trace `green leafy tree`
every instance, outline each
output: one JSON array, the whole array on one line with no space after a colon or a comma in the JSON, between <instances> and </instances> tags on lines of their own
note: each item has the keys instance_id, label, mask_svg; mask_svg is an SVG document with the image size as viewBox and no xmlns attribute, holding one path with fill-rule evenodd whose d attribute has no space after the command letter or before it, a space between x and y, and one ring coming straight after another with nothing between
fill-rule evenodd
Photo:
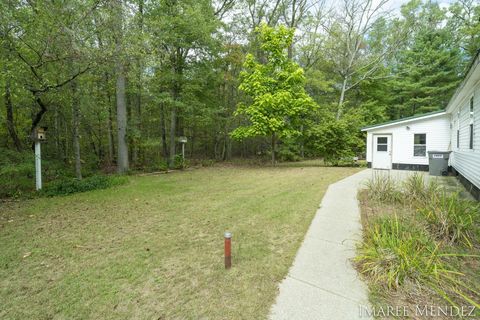
<instances>
[{"instance_id":1,"label":"green leafy tree","mask_svg":"<svg viewBox=\"0 0 480 320\"><path fill-rule=\"evenodd\" d=\"M456 37L461 50L466 54L466 61L472 60L480 48L480 3L475 0L462 0L451 4L449 11L451 15L447 26Z\"/></svg>"},{"instance_id":2,"label":"green leafy tree","mask_svg":"<svg viewBox=\"0 0 480 320\"><path fill-rule=\"evenodd\" d=\"M398 55L398 63L392 65L393 71L396 76L391 85L394 89L391 96L393 98L389 109L390 117L397 118L438 110L445 108L459 81L459 75L462 68L461 57L461 52L450 29L446 25L446 12L440 8L438 4L429 2L424 4L412 2L402 9L405 19L415 20L414 26L409 43Z\"/></svg>"},{"instance_id":3,"label":"green leafy tree","mask_svg":"<svg viewBox=\"0 0 480 320\"><path fill-rule=\"evenodd\" d=\"M315 107L315 103L304 89L305 79L303 70L296 63L289 59L287 51L293 39L294 30L283 26L276 28L263 24L256 29L258 33L265 59L264 63L257 61L251 53L247 55L244 68L240 75L241 83L239 87L249 98L249 103L240 103L237 108L236 115L246 115L249 122L247 126L240 126L232 132L232 138L239 139L260 136L269 136L271 140L272 163L275 164L275 157L277 140L286 137L296 136L301 134L299 123L302 116Z\"/></svg>"}]
</instances>

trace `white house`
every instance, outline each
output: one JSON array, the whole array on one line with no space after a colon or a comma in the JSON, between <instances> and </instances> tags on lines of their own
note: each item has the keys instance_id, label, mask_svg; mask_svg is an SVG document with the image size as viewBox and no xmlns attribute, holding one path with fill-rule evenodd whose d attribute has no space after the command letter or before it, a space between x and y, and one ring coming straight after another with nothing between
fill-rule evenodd
<instances>
[{"instance_id":1,"label":"white house","mask_svg":"<svg viewBox=\"0 0 480 320\"><path fill-rule=\"evenodd\" d=\"M458 175L459 179L476 198L480 200L480 133L480 81L480 61L479 50L465 77L454 94L445 110L430 113L401 119L363 128L367 133L366 155L368 166L377 169L392 169L423 170L428 171L428 151L451 151L449 165L454 173Z\"/></svg>"}]
</instances>

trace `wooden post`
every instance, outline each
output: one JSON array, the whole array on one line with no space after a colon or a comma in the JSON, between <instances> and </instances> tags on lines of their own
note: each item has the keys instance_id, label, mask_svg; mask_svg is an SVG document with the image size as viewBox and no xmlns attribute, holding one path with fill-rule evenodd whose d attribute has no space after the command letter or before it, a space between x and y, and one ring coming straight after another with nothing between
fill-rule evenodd
<instances>
[{"instance_id":1,"label":"wooden post","mask_svg":"<svg viewBox=\"0 0 480 320\"><path fill-rule=\"evenodd\" d=\"M230 232L225 232L224 235L224 241L225 261L225 268L230 270L232 262L231 259L231 243L232 233Z\"/></svg>"}]
</instances>

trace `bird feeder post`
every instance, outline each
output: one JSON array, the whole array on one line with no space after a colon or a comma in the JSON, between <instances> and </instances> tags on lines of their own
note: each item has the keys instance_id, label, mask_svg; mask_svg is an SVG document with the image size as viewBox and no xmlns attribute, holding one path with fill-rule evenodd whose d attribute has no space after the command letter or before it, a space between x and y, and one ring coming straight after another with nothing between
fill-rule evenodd
<instances>
[{"instance_id":1,"label":"bird feeder post","mask_svg":"<svg viewBox=\"0 0 480 320\"><path fill-rule=\"evenodd\" d=\"M47 128L45 127L38 127L36 128L35 128L32 135L32 139L34 140L35 148L35 166L36 176L35 174L36 182L36 190L38 191L42 189L42 183L41 160L41 143L45 141L46 139L46 132Z\"/></svg>"},{"instance_id":2,"label":"bird feeder post","mask_svg":"<svg viewBox=\"0 0 480 320\"><path fill-rule=\"evenodd\" d=\"M42 182L41 163L41 145L40 141L35 141L35 161L36 181L36 190L38 191L42 189Z\"/></svg>"},{"instance_id":3,"label":"bird feeder post","mask_svg":"<svg viewBox=\"0 0 480 320\"><path fill-rule=\"evenodd\" d=\"M187 137L183 136L180 136L182 137L178 137L180 138L178 139L182 146L182 160L184 163L185 159L185 144L186 144L188 140Z\"/></svg>"}]
</instances>

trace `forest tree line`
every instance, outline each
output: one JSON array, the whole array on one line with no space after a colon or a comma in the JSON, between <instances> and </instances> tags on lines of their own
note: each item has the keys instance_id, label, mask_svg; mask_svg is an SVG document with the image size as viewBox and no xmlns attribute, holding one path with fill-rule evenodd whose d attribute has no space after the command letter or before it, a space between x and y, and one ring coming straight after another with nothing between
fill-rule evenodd
<instances>
[{"instance_id":1,"label":"forest tree line","mask_svg":"<svg viewBox=\"0 0 480 320\"><path fill-rule=\"evenodd\" d=\"M268 65L270 56L265 50L258 30L263 24L274 30L280 26L293 29L291 42L284 49L284 55L302 70L304 89L316 106L292 123L298 134L282 136L275 141L278 159L289 160L320 156L333 163L364 152L364 138L359 130L362 126L444 108L480 46L480 6L475 0L460 0L444 8L433 1L413 0L394 11L386 0L344 0L333 3L315 0L81 0L72 1L6 0L0 2L0 106L0 149L2 164L21 161L19 155L32 154L31 133L36 126L48 127L47 142L42 145L44 158L79 178L96 171L147 169L178 166L180 149L178 137L187 136L186 158L225 160L238 157L267 157L272 151L268 136L243 137L231 133L251 120L236 109L252 104L252 99L241 87L241 73L246 67L248 53L258 65Z\"/></svg>"}]
</instances>

